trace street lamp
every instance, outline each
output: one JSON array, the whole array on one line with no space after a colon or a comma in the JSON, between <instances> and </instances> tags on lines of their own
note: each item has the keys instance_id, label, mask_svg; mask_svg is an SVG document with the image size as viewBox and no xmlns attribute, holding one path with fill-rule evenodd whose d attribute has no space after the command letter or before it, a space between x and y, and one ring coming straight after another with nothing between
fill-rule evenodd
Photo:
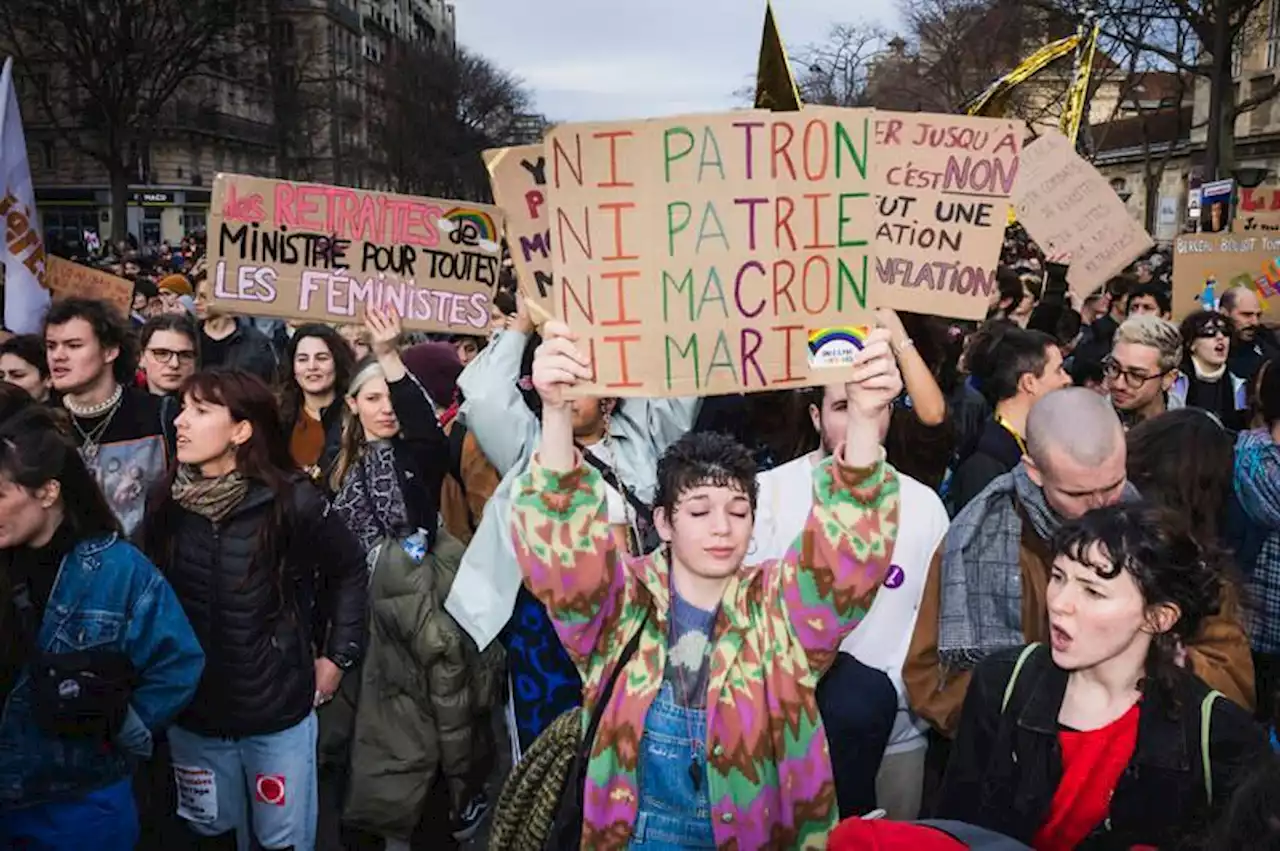
<instances>
[{"instance_id":1,"label":"street lamp","mask_svg":"<svg viewBox=\"0 0 1280 851\"><path fill-rule=\"evenodd\" d=\"M1232 175L1238 185L1243 188L1250 189L1256 188L1271 176L1270 170L1264 167L1246 166L1232 169Z\"/></svg>"},{"instance_id":2,"label":"street lamp","mask_svg":"<svg viewBox=\"0 0 1280 851\"><path fill-rule=\"evenodd\" d=\"M1111 187L1122 202L1127 203L1133 194L1127 187L1127 183L1125 179L1121 177L1111 179L1110 183Z\"/></svg>"}]
</instances>

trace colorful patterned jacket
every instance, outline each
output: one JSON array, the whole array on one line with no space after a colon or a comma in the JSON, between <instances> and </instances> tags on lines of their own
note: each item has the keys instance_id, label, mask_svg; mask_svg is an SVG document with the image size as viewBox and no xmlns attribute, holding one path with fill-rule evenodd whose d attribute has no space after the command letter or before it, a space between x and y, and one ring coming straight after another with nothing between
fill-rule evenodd
<instances>
[{"instance_id":1,"label":"colorful patterned jacket","mask_svg":"<svg viewBox=\"0 0 1280 851\"><path fill-rule=\"evenodd\" d=\"M898 524L898 480L894 470L882 462L868 469L835 468L830 460L815 468L815 503L804 530L784 559L744 568L726 587L715 629L708 688L706 744L711 814L718 848L735 850L823 848L838 816L828 746L816 703L816 683L834 659L841 641L865 615L890 566ZM637 653L626 667L602 716L588 769L582 847L598 851L627 848L638 813L637 764L645 718L665 672L670 605L666 552L639 559L623 558L615 549L607 522L604 486L597 472L584 465L564 476L548 472L536 460L517 485L513 517L514 544L528 587L548 607L561 640L583 675L585 707L590 712L625 645L650 611Z\"/></svg>"}]
</instances>

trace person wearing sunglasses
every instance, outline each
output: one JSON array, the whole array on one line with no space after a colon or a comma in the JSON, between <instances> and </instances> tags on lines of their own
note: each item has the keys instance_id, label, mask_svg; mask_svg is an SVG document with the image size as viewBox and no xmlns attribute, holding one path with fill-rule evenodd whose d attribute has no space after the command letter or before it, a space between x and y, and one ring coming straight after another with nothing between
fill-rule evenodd
<instances>
[{"instance_id":1,"label":"person wearing sunglasses","mask_svg":"<svg viewBox=\"0 0 1280 851\"><path fill-rule=\"evenodd\" d=\"M1231 319L1216 311L1198 311L1190 314L1182 323L1180 331L1186 350L1179 374L1170 389L1168 396L1168 408L1192 407L1208 412L1227 428L1238 430L1244 425L1244 413L1247 408L1247 381L1231 373L1228 363L1232 333Z\"/></svg>"},{"instance_id":2,"label":"person wearing sunglasses","mask_svg":"<svg viewBox=\"0 0 1280 851\"><path fill-rule=\"evenodd\" d=\"M1106 389L1126 428L1166 412L1168 408L1166 395L1177 377L1177 369L1182 357L1182 340L1177 327L1170 322L1151 315L1135 315L1123 322L1116 333L1111 353L1103 362Z\"/></svg>"}]
</instances>

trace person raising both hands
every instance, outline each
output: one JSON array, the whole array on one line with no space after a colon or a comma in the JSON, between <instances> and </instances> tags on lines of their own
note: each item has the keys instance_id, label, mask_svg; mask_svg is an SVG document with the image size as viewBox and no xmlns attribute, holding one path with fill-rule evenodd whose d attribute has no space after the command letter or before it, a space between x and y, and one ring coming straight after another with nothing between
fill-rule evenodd
<instances>
[{"instance_id":1,"label":"person raising both hands","mask_svg":"<svg viewBox=\"0 0 1280 851\"><path fill-rule=\"evenodd\" d=\"M605 483L574 448L570 391L592 373L575 337L563 323L548 322L533 363L533 382L543 402L541 444L528 472L517 483L512 519L515 549L528 587L547 607L562 642L583 676L585 714L595 711L615 667L625 666L604 707L587 774L581 846L594 849L669 848L675 835L681 847L822 848L838 814L832 772L814 685L833 661L840 643L864 617L888 571L898 527L898 476L884 461L879 424L903 385L884 329L871 333L844 387L850 416L841 443L813 472L814 505L803 530L782 558L744 566L756 509L756 468L747 449L723 434L688 434L671 445L658 460L654 520L663 545L650 556L626 558L609 529Z\"/></svg>"}]
</instances>

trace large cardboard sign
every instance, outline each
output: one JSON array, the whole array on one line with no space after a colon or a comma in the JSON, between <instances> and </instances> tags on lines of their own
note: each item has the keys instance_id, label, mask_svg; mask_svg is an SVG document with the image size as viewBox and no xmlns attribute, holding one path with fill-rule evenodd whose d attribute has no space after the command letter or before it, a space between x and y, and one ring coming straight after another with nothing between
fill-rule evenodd
<instances>
[{"instance_id":1,"label":"large cardboard sign","mask_svg":"<svg viewBox=\"0 0 1280 851\"><path fill-rule=\"evenodd\" d=\"M550 132L545 147L554 267L553 311L575 331L593 364L596 379L582 392L609 396L680 396L764 391L844 380L853 355L860 347L875 299L874 214L872 156L873 114L865 110L818 109L795 113L742 112L623 123L561 125Z\"/></svg>"},{"instance_id":2,"label":"large cardboard sign","mask_svg":"<svg viewBox=\"0 0 1280 851\"><path fill-rule=\"evenodd\" d=\"M874 113L874 160L877 183L876 268L880 287L874 305L962 319L983 319L997 290L996 275L1014 186L1018 172L1022 133L1013 122L1002 119L920 113L878 112Z\"/></svg>"},{"instance_id":3,"label":"large cardboard sign","mask_svg":"<svg viewBox=\"0 0 1280 851\"><path fill-rule=\"evenodd\" d=\"M1059 133L1050 131L1026 147L1021 156L1021 170L1014 194L1018 218L1046 255L1069 255L1068 283L1072 291L1083 298L1117 274L1154 245L1142 226L1131 216L1104 176L1076 153L1071 142Z\"/></svg>"},{"instance_id":4,"label":"large cardboard sign","mask_svg":"<svg viewBox=\"0 0 1280 851\"><path fill-rule=\"evenodd\" d=\"M363 307L371 305L399 313L407 329L464 334L484 334L489 326L489 303L499 275L501 215L496 206L220 173L214 184L209 227L209 272L214 300L230 313L330 322L356 321Z\"/></svg>"},{"instance_id":5,"label":"large cardboard sign","mask_svg":"<svg viewBox=\"0 0 1280 851\"><path fill-rule=\"evenodd\" d=\"M108 302L114 306L126 317L131 313L134 284L126 279L107 272L78 264L56 256L48 256L46 260L45 283L55 299L70 298L84 298Z\"/></svg>"},{"instance_id":6,"label":"large cardboard sign","mask_svg":"<svg viewBox=\"0 0 1280 851\"><path fill-rule=\"evenodd\" d=\"M1255 292L1268 319L1280 318L1280 238L1261 233L1244 235L1207 233L1181 236L1175 242L1173 262L1173 296L1174 320L1180 320L1189 312L1202 308L1201 298L1208 280L1213 277L1215 298L1220 299L1225 290L1237 286L1247 286Z\"/></svg>"},{"instance_id":7,"label":"large cardboard sign","mask_svg":"<svg viewBox=\"0 0 1280 851\"><path fill-rule=\"evenodd\" d=\"M546 159L542 144L486 150L483 155L489 175L495 202L504 211L508 248L516 268L520 291L525 297L548 313L552 310L554 277L551 250L551 240L546 193Z\"/></svg>"}]
</instances>

